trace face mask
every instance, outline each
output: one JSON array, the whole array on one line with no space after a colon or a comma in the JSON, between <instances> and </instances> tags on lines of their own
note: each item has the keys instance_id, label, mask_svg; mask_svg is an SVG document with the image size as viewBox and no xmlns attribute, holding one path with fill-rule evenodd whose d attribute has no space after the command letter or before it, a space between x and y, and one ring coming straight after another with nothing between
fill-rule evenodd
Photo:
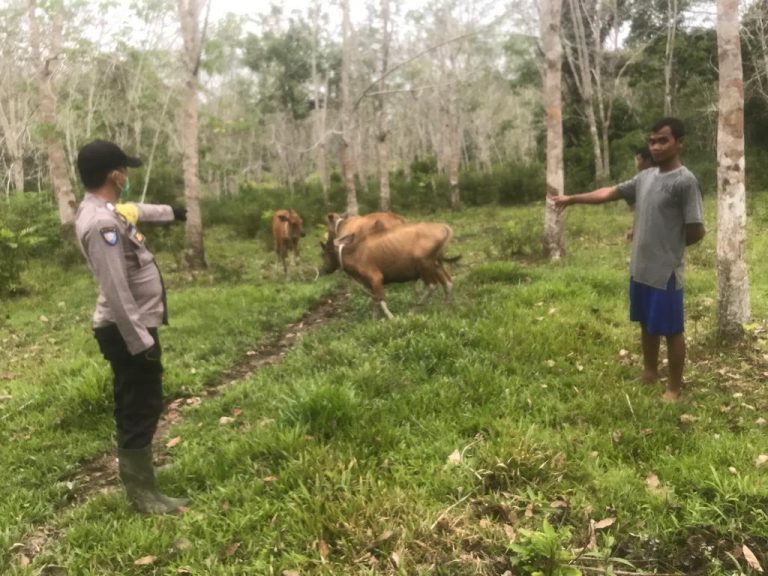
<instances>
[{"instance_id":1,"label":"face mask","mask_svg":"<svg viewBox=\"0 0 768 576\"><path fill-rule=\"evenodd\" d=\"M125 182L121 188L120 187L118 198L120 199L124 199L128 197L130 193L131 189L131 184L130 179L126 176Z\"/></svg>"}]
</instances>

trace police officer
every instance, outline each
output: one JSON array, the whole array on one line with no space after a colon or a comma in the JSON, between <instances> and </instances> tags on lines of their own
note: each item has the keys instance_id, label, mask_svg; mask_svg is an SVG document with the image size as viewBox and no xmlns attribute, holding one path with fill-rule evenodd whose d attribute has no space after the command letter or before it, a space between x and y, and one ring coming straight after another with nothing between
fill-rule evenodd
<instances>
[{"instance_id":1,"label":"police officer","mask_svg":"<svg viewBox=\"0 0 768 576\"><path fill-rule=\"evenodd\" d=\"M119 204L118 200L130 190L127 168L141 166L141 160L126 155L115 143L97 139L79 150L77 161L79 173L87 192L78 209L76 220L77 239L100 289L93 320L94 334L103 355L109 362L113 372L114 410L117 432L119 472L129 500L139 511L152 514L177 512L188 500L165 496L156 489L151 442L163 407L161 349L157 327L167 323L166 295L160 272L151 253L145 245L145 239L135 226L137 221L163 223L186 219L186 209L162 205L140 204Z\"/></svg>"}]
</instances>

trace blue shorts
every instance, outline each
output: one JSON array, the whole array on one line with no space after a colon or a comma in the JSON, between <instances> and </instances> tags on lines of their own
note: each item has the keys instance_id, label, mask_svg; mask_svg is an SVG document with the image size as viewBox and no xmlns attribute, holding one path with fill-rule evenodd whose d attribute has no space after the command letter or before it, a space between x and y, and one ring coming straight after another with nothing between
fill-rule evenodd
<instances>
[{"instance_id":1,"label":"blue shorts","mask_svg":"<svg viewBox=\"0 0 768 576\"><path fill-rule=\"evenodd\" d=\"M630 277L630 320L640 322L645 328L649 335L672 336L684 332L683 288L676 290L675 275L670 276L666 290L660 289L636 282Z\"/></svg>"}]
</instances>

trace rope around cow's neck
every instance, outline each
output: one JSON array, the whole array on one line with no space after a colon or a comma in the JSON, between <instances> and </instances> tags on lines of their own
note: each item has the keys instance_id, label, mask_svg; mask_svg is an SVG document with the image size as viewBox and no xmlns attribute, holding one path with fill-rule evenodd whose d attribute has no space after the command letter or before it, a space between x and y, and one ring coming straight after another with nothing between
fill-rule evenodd
<instances>
[{"instance_id":1,"label":"rope around cow's neck","mask_svg":"<svg viewBox=\"0 0 768 576\"><path fill-rule=\"evenodd\" d=\"M335 234L338 234L340 223L345 219L340 217L336 222L335 225Z\"/></svg>"},{"instance_id":2,"label":"rope around cow's neck","mask_svg":"<svg viewBox=\"0 0 768 576\"><path fill-rule=\"evenodd\" d=\"M338 252L339 266L341 270L344 270L342 257L342 253L344 246L343 244L342 244L338 246Z\"/></svg>"}]
</instances>

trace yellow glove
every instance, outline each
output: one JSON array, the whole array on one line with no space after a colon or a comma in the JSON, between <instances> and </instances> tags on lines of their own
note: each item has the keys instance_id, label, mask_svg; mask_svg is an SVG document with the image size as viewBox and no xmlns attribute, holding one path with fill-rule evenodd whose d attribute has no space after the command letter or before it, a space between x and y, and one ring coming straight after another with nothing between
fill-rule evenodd
<instances>
[{"instance_id":1,"label":"yellow glove","mask_svg":"<svg viewBox=\"0 0 768 576\"><path fill-rule=\"evenodd\" d=\"M131 224L135 226L137 224L139 217L139 209L135 203L120 203L115 205L115 210L127 220Z\"/></svg>"}]
</instances>

